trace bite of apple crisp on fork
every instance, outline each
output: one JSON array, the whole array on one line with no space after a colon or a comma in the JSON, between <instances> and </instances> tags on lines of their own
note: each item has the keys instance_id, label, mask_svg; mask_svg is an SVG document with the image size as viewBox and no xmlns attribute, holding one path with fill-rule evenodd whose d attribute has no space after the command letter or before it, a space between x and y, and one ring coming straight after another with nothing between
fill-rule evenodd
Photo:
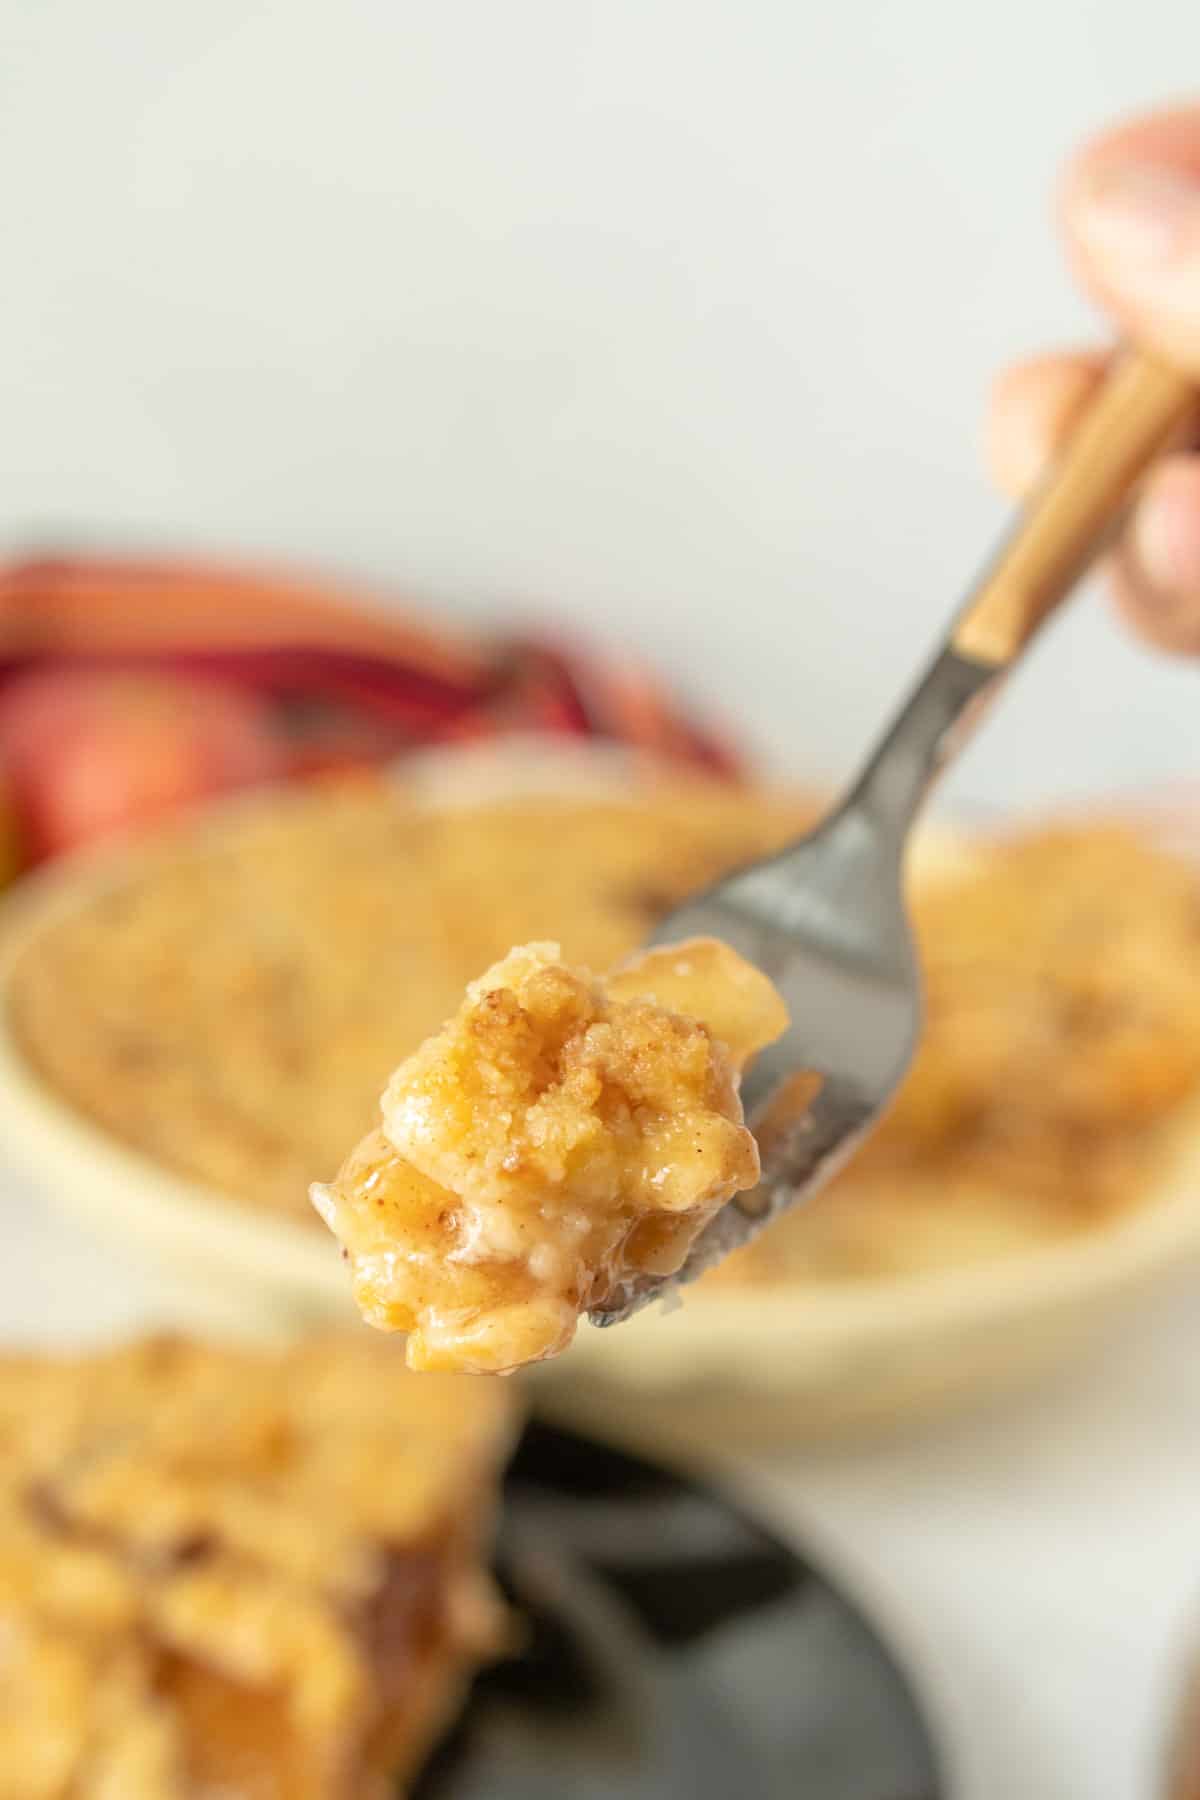
<instances>
[{"instance_id":1,"label":"bite of apple crisp on fork","mask_svg":"<svg viewBox=\"0 0 1200 1800\"><path fill-rule=\"evenodd\" d=\"M713 938L647 951L604 979L564 964L557 943L535 943L514 950L469 987L460 1011L393 1073L383 1096L381 1125L355 1148L332 1184L313 1186L313 1204L345 1248L359 1310L371 1325L407 1333L407 1360L414 1369L504 1372L558 1353L571 1343L580 1315L606 1304L639 1274L672 1275L717 1209L759 1180L758 1148L743 1119L737 1079L746 1061L787 1028L787 1010L767 976Z\"/></svg>"}]
</instances>

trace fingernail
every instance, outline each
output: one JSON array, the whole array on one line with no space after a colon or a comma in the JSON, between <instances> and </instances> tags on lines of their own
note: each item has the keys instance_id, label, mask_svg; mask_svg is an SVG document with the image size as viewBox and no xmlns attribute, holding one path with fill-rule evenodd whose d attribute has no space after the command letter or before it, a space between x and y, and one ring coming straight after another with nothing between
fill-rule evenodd
<instances>
[{"instance_id":1,"label":"fingernail","mask_svg":"<svg viewBox=\"0 0 1200 1800\"><path fill-rule=\"evenodd\" d=\"M1075 229L1093 250L1151 265L1168 262L1200 242L1200 178L1163 165L1115 162L1096 166L1083 178L1073 195L1071 207Z\"/></svg>"}]
</instances>

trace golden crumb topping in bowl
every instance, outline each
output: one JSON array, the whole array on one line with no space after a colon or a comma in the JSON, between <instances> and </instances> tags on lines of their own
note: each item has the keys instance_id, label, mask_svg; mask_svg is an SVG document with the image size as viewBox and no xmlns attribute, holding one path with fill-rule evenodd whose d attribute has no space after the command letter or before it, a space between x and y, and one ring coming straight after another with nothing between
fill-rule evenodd
<instances>
[{"instance_id":1,"label":"golden crumb topping in bowl","mask_svg":"<svg viewBox=\"0 0 1200 1800\"><path fill-rule=\"evenodd\" d=\"M45 920L17 960L7 992L9 1023L23 1055L50 1089L117 1138L163 1165L261 1211L314 1226L307 1187L372 1126L386 1073L455 1011L468 982L517 943L555 939L569 962L606 970L633 951L677 900L727 869L786 841L812 812L803 800L748 794L715 782L672 779L608 798L533 797L451 808L428 805L383 781L359 781L258 802L205 829L190 828L120 865L118 872Z\"/></svg>"},{"instance_id":2,"label":"golden crumb topping in bowl","mask_svg":"<svg viewBox=\"0 0 1200 1800\"><path fill-rule=\"evenodd\" d=\"M591 791L433 804L384 781L347 783L264 801L120 860L110 877L56 881L12 960L5 996L10 1035L27 1067L62 1101L153 1161L267 1217L319 1226L306 1194L376 1122L386 1072L452 1015L468 982L517 943L559 941L566 964L609 970L632 953L676 902L740 863L777 848L812 819L811 802L672 777L607 795ZM706 1279L700 1292L732 1284L860 1281L995 1260L1101 1224L1151 1192L1163 1142L1200 1090L1200 937L1195 866L1154 846L1153 830L1098 821L966 841L966 852L938 874L934 857L912 886L928 999L928 1035L890 1116L835 1182Z\"/></svg>"}]
</instances>

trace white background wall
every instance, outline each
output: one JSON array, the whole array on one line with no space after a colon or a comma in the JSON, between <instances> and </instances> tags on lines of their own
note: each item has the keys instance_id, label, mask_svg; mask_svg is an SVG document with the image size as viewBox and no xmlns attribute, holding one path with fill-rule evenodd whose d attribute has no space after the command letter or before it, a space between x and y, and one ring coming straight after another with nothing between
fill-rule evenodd
<instances>
[{"instance_id":1,"label":"white background wall","mask_svg":"<svg viewBox=\"0 0 1200 1800\"><path fill-rule=\"evenodd\" d=\"M745 723L776 762L835 773L847 767L900 676L915 663L1003 515L978 466L979 415L990 372L1007 354L1096 328L1064 277L1048 220L1048 183L1063 152L1085 128L1198 82L1200 18L1190 0L1012 0L1000 7L954 0L394 0L0 0L0 543L65 535L279 552L394 581L476 611L557 609L680 670L696 691ZM1090 598L1043 648L959 778L968 795L1028 799L1200 769L1199 675L1133 651Z\"/></svg>"}]
</instances>

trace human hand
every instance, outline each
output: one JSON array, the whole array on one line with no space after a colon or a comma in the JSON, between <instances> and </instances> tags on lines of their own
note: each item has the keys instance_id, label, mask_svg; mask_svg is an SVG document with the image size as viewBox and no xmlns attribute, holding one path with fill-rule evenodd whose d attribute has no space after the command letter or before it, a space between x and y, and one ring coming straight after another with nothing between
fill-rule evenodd
<instances>
[{"instance_id":1,"label":"human hand","mask_svg":"<svg viewBox=\"0 0 1200 1800\"><path fill-rule=\"evenodd\" d=\"M1071 261L1082 283L1114 319L1122 335L1195 375L1200 392L1200 103L1125 124L1086 145L1068 166L1061 196L1061 222ZM1168 455L1149 476L1110 560L1119 606L1144 637L1168 649L1200 655L1200 452ZM1103 375L1104 352L1070 352L1040 357L1011 368L998 380L989 414L989 455L999 481L1012 493L1027 491L1066 434Z\"/></svg>"}]
</instances>

